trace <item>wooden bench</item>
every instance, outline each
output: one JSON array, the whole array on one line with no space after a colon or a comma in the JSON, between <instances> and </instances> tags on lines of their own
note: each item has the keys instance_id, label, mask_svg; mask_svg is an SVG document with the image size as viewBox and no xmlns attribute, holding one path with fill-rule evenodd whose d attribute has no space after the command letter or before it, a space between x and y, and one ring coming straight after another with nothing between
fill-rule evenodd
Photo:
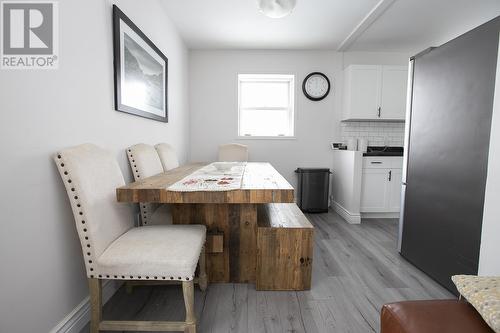
<instances>
[{"instance_id":1,"label":"wooden bench","mask_svg":"<svg viewBox=\"0 0 500 333\"><path fill-rule=\"evenodd\" d=\"M311 288L311 281L313 254L313 234L314 228L307 218L294 203L267 204L259 205L257 219L258 226L257 231L257 251L256 290L307 290Z\"/></svg>"}]
</instances>

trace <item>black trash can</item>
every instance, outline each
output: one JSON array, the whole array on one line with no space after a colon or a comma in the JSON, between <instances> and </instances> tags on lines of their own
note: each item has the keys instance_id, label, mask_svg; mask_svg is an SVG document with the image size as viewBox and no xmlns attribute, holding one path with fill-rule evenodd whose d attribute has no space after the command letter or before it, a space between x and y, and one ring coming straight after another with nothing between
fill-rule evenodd
<instances>
[{"instance_id":1,"label":"black trash can","mask_svg":"<svg viewBox=\"0 0 500 333\"><path fill-rule=\"evenodd\" d=\"M330 170L327 168L297 168L295 171L298 175L297 204L303 212L314 213L321 213L328 212L329 181Z\"/></svg>"}]
</instances>

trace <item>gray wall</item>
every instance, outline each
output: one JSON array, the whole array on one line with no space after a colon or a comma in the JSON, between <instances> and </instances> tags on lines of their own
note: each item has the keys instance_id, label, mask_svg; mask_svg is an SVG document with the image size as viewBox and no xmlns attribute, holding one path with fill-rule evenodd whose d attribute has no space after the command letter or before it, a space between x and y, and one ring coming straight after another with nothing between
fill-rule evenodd
<instances>
[{"instance_id":1,"label":"gray wall","mask_svg":"<svg viewBox=\"0 0 500 333\"><path fill-rule=\"evenodd\" d=\"M177 148L181 161L186 161L188 152L189 119L187 90L188 68L188 52L157 0L142 1L130 0L117 1L118 5L169 58L169 101L170 123L166 124L114 111L113 100L112 15L112 2L100 0L59 0L60 22L60 69L50 71L0 71L0 124L1 188L0 261L0 332L13 333L48 332L88 295L84 266L71 212L64 189L50 155L61 148L85 142L91 142L110 149L119 161L127 181L132 180L123 148L138 142L153 143L162 141L171 143Z\"/></svg>"}]
</instances>

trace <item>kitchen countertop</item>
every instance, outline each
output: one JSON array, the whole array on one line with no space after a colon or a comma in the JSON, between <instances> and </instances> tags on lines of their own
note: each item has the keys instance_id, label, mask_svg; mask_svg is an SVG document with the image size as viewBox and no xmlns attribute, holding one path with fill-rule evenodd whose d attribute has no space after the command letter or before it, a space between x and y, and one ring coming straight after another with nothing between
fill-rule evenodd
<instances>
[{"instance_id":1,"label":"kitchen countertop","mask_svg":"<svg viewBox=\"0 0 500 333\"><path fill-rule=\"evenodd\" d=\"M386 146L388 147L380 146L369 146L366 153L363 153L363 156L403 156L404 147L396 147Z\"/></svg>"}]
</instances>

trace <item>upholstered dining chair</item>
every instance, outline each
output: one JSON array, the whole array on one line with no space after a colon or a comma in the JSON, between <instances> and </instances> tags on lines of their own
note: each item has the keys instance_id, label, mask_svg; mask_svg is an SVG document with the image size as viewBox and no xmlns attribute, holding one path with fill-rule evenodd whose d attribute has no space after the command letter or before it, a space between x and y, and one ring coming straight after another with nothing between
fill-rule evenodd
<instances>
[{"instance_id":1,"label":"upholstered dining chair","mask_svg":"<svg viewBox=\"0 0 500 333\"><path fill-rule=\"evenodd\" d=\"M232 162L230 161L244 162L248 161L248 146L244 145L232 143L230 144L224 144L219 146L219 161L227 161Z\"/></svg>"},{"instance_id":2,"label":"upholstered dining chair","mask_svg":"<svg viewBox=\"0 0 500 333\"><path fill-rule=\"evenodd\" d=\"M156 150L160 159L164 171L167 171L178 167L179 163L177 155L175 150L170 144L164 143L160 143L154 146Z\"/></svg>"},{"instance_id":3,"label":"upholstered dining chair","mask_svg":"<svg viewBox=\"0 0 500 333\"><path fill-rule=\"evenodd\" d=\"M84 144L59 151L54 157L69 198L82 248L89 285L91 306L91 332L124 330L147 331L177 331L196 332L196 319L194 313L194 290L193 283L195 270L199 260L200 266L199 282L202 289L207 287L203 246L205 241L205 225L161 225L134 227L130 206L116 202L115 189L125 184L121 171L115 159L109 152L91 144ZM186 320L177 322L117 321L108 321L101 318L102 307L101 284L102 279L131 280L166 280L181 281L182 285L186 310Z\"/></svg>"},{"instance_id":4,"label":"upholstered dining chair","mask_svg":"<svg viewBox=\"0 0 500 333\"><path fill-rule=\"evenodd\" d=\"M126 152L135 181L137 181L164 172L163 166L156 149L151 145L140 143L127 148ZM149 203L139 203L142 226L143 225L152 225L171 224L171 217L168 206L164 205Z\"/></svg>"}]
</instances>

